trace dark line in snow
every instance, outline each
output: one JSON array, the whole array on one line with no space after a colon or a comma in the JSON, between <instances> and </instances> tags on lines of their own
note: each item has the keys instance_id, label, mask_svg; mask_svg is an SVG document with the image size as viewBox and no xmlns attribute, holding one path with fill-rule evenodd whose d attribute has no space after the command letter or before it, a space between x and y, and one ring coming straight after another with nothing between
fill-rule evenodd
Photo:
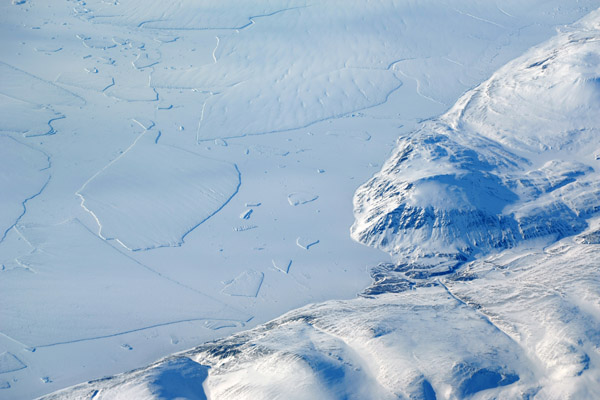
<instances>
[{"instance_id":1,"label":"dark line in snow","mask_svg":"<svg viewBox=\"0 0 600 400\"><path fill-rule=\"evenodd\" d=\"M304 6L300 6L281 9L267 14L263 14L251 16L247 18L249 22L241 26L235 27L203 27L193 28L171 27L151 27L146 29L162 30L181 31L198 31L221 30L232 30L237 31L245 29L251 26L255 23L254 19L273 16L280 13L293 10L306 8L310 6L308 5ZM152 20L144 21L138 24L136 28L145 28L144 25L150 23L155 22L168 21L166 20L158 19L156 20ZM94 16L91 18L101 18L105 16Z\"/></svg>"},{"instance_id":2,"label":"dark line in snow","mask_svg":"<svg viewBox=\"0 0 600 400\"><path fill-rule=\"evenodd\" d=\"M45 189L49 183L51 179L52 175L49 175L46 181L38 192L28 197L22 201L23 212L19 215L13 224L7 228L3 234L2 238L0 238L0 243L2 243L5 239L11 229L16 226L21 219L27 212L27 202L35 198L41 194ZM45 168L40 169L39 171L43 171L49 169L51 166L51 159L49 155L42 151L37 149L33 149L40 152L46 156L48 164ZM14 140L22 145L24 143Z\"/></svg>"},{"instance_id":3,"label":"dark line in snow","mask_svg":"<svg viewBox=\"0 0 600 400\"><path fill-rule=\"evenodd\" d=\"M43 345L35 346L32 348L45 348L68 344L101 339L109 338L137 332L154 328L176 324L187 322L191 322L207 320L228 321L234 321L230 319L222 319L207 317L202 318L195 318L185 319L174 321L156 324L140 328L133 329L112 334L102 335L94 337L90 337L66 341L47 344ZM245 321L236 321L237 322L244 323L249 321L253 318L251 318Z\"/></svg>"}]
</instances>

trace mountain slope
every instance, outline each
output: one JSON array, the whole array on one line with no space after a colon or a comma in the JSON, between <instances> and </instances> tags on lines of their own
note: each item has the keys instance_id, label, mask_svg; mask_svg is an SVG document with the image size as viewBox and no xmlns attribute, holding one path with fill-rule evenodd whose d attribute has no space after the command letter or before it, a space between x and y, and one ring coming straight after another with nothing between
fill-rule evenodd
<instances>
[{"instance_id":1,"label":"mountain slope","mask_svg":"<svg viewBox=\"0 0 600 400\"><path fill-rule=\"evenodd\" d=\"M581 232L587 225L586 220L600 209L600 184L594 171L597 167L600 148L597 140L600 123L599 49L597 19L593 14L546 43L504 66L487 81L464 95L450 111L438 119L426 122L417 132L399 140L397 150L380 172L359 189L355 197L356 222L351 231L355 239L391 253L399 264L438 265L437 272L453 268L478 253L514 247L524 241L538 238L552 241Z\"/></svg>"}]
</instances>

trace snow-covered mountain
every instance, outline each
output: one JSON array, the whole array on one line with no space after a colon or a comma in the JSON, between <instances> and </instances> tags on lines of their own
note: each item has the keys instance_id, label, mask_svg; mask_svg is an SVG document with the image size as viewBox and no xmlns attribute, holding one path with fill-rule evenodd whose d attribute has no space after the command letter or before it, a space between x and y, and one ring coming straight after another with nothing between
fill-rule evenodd
<instances>
[{"instance_id":1,"label":"snow-covered mountain","mask_svg":"<svg viewBox=\"0 0 600 400\"><path fill-rule=\"evenodd\" d=\"M586 19L567 29L551 40L504 66L487 81L467 93L442 117L426 122L414 133L399 139L398 147L380 172L359 189L355 198L357 220L352 229L353 238L393 254L397 264L405 264L412 274L446 273L478 253L511 248L531 239L553 241L582 232L588 225L587 220L600 210L600 181L594 172L600 159L600 97L597 19L593 13ZM414 265L422 265L424 269L440 264L429 273Z\"/></svg>"},{"instance_id":2,"label":"snow-covered mountain","mask_svg":"<svg viewBox=\"0 0 600 400\"><path fill-rule=\"evenodd\" d=\"M598 174L600 149L600 9L499 69L490 79L464 94L445 115L422 123L417 130L401 138L393 154L378 173L358 190L355 199L356 221L352 229L353 238L391 253L395 262L372 268L373 285L356 299L318 303L292 311L269 323L164 359L143 369L75 386L45 398L107 398L318 399L595 399L600 391L600 180Z\"/></svg>"}]
</instances>

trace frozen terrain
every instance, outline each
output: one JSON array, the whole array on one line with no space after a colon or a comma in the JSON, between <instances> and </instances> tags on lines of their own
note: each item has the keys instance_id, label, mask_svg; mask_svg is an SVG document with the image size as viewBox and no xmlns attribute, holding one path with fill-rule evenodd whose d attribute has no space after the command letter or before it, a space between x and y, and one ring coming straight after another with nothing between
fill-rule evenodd
<instances>
[{"instance_id":1,"label":"frozen terrain","mask_svg":"<svg viewBox=\"0 0 600 400\"><path fill-rule=\"evenodd\" d=\"M380 248L392 254L396 263L412 265L412 274L427 274L431 272L413 270L416 263L428 267L438 264L444 273L480 252L513 247L531 239L556 240L579 233L588 227L587 220L600 210L600 181L595 173L600 157L599 129L600 125L599 46L596 28L597 20L594 14L574 28L567 28L557 37L504 66L487 81L465 95L442 117L424 123L417 131L399 139L398 147L380 172L358 190L355 199L356 222L352 229L353 238Z\"/></svg>"},{"instance_id":2,"label":"frozen terrain","mask_svg":"<svg viewBox=\"0 0 600 400\"><path fill-rule=\"evenodd\" d=\"M131 0L122 2L25 0L0 5L0 398L30 398L90 380L51 397L96 398L392 398L585 397L598 388L598 289L597 260L599 195L598 164L599 51L598 1L421 1L236 2ZM203 343L200 347L113 378L96 379L130 370ZM552 37L514 61L506 62Z\"/></svg>"},{"instance_id":3,"label":"frozen terrain","mask_svg":"<svg viewBox=\"0 0 600 400\"><path fill-rule=\"evenodd\" d=\"M359 189L355 198L357 219L352 232L358 239L391 252L395 263L373 268L374 283L357 299L319 303L300 308L252 330L206 344L132 372L70 388L47 398L116 398L176 396L199 399L355 399L369 398L386 399L593 399L600 391L600 180L597 173L600 102L600 9L496 71L491 78L467 93L443 116L422 123L416 131L398 141L398 147L379 173Z\"/></svg>"}]
</instances>

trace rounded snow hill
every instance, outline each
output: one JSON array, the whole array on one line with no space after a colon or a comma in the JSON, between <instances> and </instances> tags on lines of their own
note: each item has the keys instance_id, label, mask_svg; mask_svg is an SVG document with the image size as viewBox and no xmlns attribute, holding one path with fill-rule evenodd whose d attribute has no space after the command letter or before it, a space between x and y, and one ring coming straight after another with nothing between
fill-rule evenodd
<instances>
[{"instance_id":1,"label":"rounded snow hill","mask_svg":"<svg viewBox=\"0 0 600 400\"><path fill-rule=\"evenodd\" d=\"M445 264L450 260L456 260L449 273L474 254L517 246L520 242L534 239L555 240L582 232L587 226L587 220L600 210L600 181L596 172L600 115L600 33L597 22L600 11L596 11L555 37L499 69L490 79L464 94L447 113L437 119L425 122L412 136L401 138L393 155L378 174L358 190L355 199L356 221L352 229L353 238L392 253L399 263L420 264L420 268L438 274L435 263Z\"/></svg>"}]
</instances>

